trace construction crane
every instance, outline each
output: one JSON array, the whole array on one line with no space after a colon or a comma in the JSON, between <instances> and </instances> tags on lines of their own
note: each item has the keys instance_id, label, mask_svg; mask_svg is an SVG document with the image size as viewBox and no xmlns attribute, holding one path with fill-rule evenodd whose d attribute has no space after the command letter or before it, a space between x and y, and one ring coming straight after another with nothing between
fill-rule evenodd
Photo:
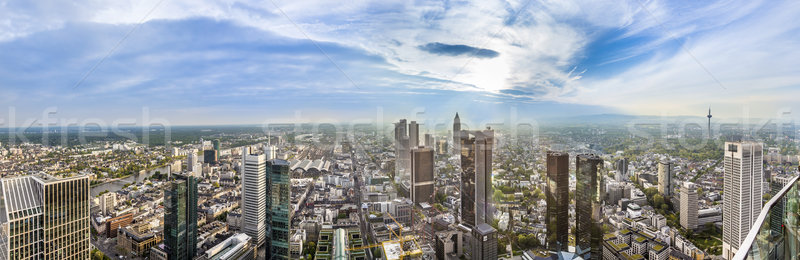
<instances>
[{"instance_id":1,"label":"construction crane","mask_svg":"<svg viewBox=\"0 0 800 260\"><path fill-rule=\"evenodd\" d=\"M385 213L399 226L399 234L392 229L390 229L391 233L394 234L396 239L392 240L388 240L380 243L369 245L345 249L348 251L354 251L367 249L377 247L383 247L387 243L397 243L401 245L401 250L404 243L410 241L414 243L415 249L407 251L403 250L403 253L400 254L400 258L401 260L407 257L417 257L422 255L423 253L415 236L412 235L402 236L403 225L398 222L390 213Z\"/></svg>"}]
</instances>

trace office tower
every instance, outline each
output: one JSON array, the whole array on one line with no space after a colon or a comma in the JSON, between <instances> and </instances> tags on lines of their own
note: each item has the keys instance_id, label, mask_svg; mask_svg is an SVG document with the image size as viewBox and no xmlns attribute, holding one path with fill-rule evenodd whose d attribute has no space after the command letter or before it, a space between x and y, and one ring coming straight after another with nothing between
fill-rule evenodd
<instances>
[{"instance_id":1,"label":"office tower","mask_svg":"<svg viewBox=\"0 0 800 260\"><path fill-rule=\"evenodd\" d=\"M493 194L492 189L491 177L492 171L492 152L494 140L494 131L490 129L482 131L469 131L463 130L459 135L461 138L460 144L461 148L461 212L462 222L473 229L478 225L484 223L492 223L493 216L491 208Z\"/></svg>"},{"instance_id":2,"label":"office tower","mask_svg":"<svg viewBox=\"0 0 800 260\"><path fill-rule=\"evenodd\" d=\"M99 197L101 213L105 216L109 215L109 214L113 213L114 209L116 205L116 194L113 192L109 192L104 194Z\"/></svg>"},{"instance_id":3,"label":"office tower","mask_svg":"<svg viewBox=\"0 0 800 260\"><path fill-rule=\"evenodd\" d=\"M220 148L220 140L218 139L214 139L212 142L213 150L217 151L219 154Z\"/></svg>"},{"instance_id":4,"label":"office tower","mask_svg":"<svg viewBox=\"0 0 800 260\"><path fill-rule=\"evenodd\" d=\"M425 139L424 146L433 148L435 144L433 135L426 133L424 136L424 141Z\"/></svg>"},{"instance_id":5,"label":"office tower","mask_svg":"<svg viewBox=\"0 0 800 260\"><path fill-rule=\"evenodd\" d=\"M187 155L187 171L194 173L197 171L201 170L196 168L198 168L198 159L196 154L194 151L190 151Z\"/></svg>"},{"instance_id":6,"label":"office tower","mask_svg":"<svg viewBox=\"0 0 800 260\"><path fill-rule=\"evenodd\" d=\"M264 153L266 157L266 160L272 160L277 158L277 147L273 145L265 145L264 148Z\"/></svg>"},{"instance_id":7,"label":"office tower","mask_svg":"<svg viewBox=\"0 0 800 260\"><path fill-rule=\"evenodd\" d=\"M2 190L0 200L0 205L4 205L0 217L0 255L0 259L90 259L90 199L89 177L85 175L66 178L59 178L44 174L36 174L24 176L4 178L0 181Z\"/></svg>"},{"instance_id":8,"label":"office tower","mask_svg":"<svg viewBox=\"0 0 800 260\"><path fill-rule=\"evenodd\" d=\"M761 143L747 142L726 142L724 158L723 217L723 257L731 260L743 241L759 214L761 209L762 194L763 156L763 147Z\"/></svg>"},{"instance_id":9,"label":"office tower","mask_svg":"<svg viewBox=\"0 0 800 260\"><path fill-rule=\"evenodd\" d=\"M204 163L213 164L217 163L218 161L217 157L218 159L217 151L215 150L205 150L204 153Z\"/></svg>"},{"instance_id":10,"label":"office tower","mask_svg":"<svg viewBox=\"0 0 800 260\"><path fill-rule=\"evenodd\" d=\"M494 228L484 222L475 228L473 232L474 242L472 246L472 259L498 259L497 232Z\"/></svg>"},{"instance_id":11,"label":"office tower","mask_svg":"<svg viewBox=\"0 0 800 260\"><path fill-rule=\"evenodd\" d=\"M193 175L174 175L174 178L169 185L169 187L164 193L164 204L165 208L164 221L164 237L168 259L191 259L196 255L197 235L197 181Z\"/></svg>"},{"instance_id":12,"label":"office tower","mask_svg":"<svg viewBox=\"0 0 800 260\"><path fill-rule=\"evenodd\" d=\"M667 200L672 196L673 189L672 184L672 170L673 166L672 162L667 159L663 159L665 160L660 161L658 167L658 190L661 195Z\"/></svg>"},{"instance_id":13,"label":"office tower","mask_svg":"<svg viewBox=\"0 0 800 260\"><path fill-rule=\"evenodd\" d=\"M284 160L276 159L267 162L270 177L268 191L269 196L268 200L268 208L269 218L268 220L270 232L269 242L272 259L289 259L289 239L291 235L290 228L290 193L291 191L289 163Z\"/></svg>"},{"instance_id":14,"label":"office tower","mask_svg":"<svg viewBox=\"0 0 800 260\"><path fill-rule=\"evenodd\" d=\"M585 259L602 259L602 253L603 231L602 229L603 217L603 200L605 196L604 191L605 187L602 174L598 168L603 166L603 160L598 156L591 154L582 154L576 156L576 189L575 193L576 203L576 228L575 232L576 246L576 252Z\"/></svg>"},{"instance_id":15,"label":"office tower","mask_svg":"<svg viewBox=\"0 0 800 260\"><path fill-rule=\"evenodd\" d=\"M455 153L460 154L461 152L460 142L461 139L459 135L460 135L461 131L461 126L460 119L458 113L456 113L454 120L452 133L453 135L453 146Z\"/></svg>"},{"instance_id":16,"label":"office tower","mask_svg":"<svg viewBox=\"0 0 800 260\"><path fill-rule=\"evenodd\" d=\"M547 233L546 246L548 250L555 251L566 251L568 244L568 225L569 217L568 213L569 203L569 158L567 153L563 153L548 151L546 160L547 174L547 187L545 192L547 201L546 224Z\"/></svg>"},{"instance_id":17,"label":"office tower","mask_svg":"<svg viewBox=\"0 0 800 260\"><path fill-rule=\"evenodd\" d=\"M395 123L395 154L396 158L395 169L395 178L401 178L405 176L407 171L410 167L410 140L408 134L408 126L405 119L401 119L398 123Z\"/></svg>"},{"instance_id":18,"label":"office tower","mask_svg":"<svg viewBox=\"0 0 800 260\"><path fill-rule=\"evenodd\" d=\"M428 147L419 147L411 150L411 160L412 164L411 171L411 182L412 186L411 191L411 199L414 204L425 202L433 205L434 185L434 153L432 148Z\"/></svg>"},{"instance_id":19,"label":"office tower","mask_svg":"<svg viewBox=\"0 0 800 260\"><path fill-rule=\"evenodd\" d=\"M680 203L680 223L685 229L690 230L697 228L698 220L698 198L697 189L694 183L688 182L684 182L681 188Z\"/></svg>"},{"instance_id":20,"label":"office tower","mask_svg":"<svg viewBox=\"0 0 800 260\"><path fill-rule=\"evenodd\" d=\"M266 227L267 207L266 195L267 193L267 162L265 154L251 154L243 147L242 154L242 165L241 169L242 191L242 200L241 204L243 220L242 223L243 227L242 230L249 236L254 239L254 244L257 248L261 247L265 244L267 231Z\"/></svg>"},{"instance_id":21,"label":"office tower","mask_svg":"<svg viewBox=\"0 0 800 260\"><path fill-rule=\"evenodd\" d=\"M629 180L628 171L628 159L626 158L622 158L618 160L617 159L616 165L615 167L617 171L617 176L616 174L615 178L618 182L622 182L628 180Z\"/></svg>"},{"instance_id":22,"label":"office tower","mask_svg":"<svg viewBox=\"0 0 800 260\"><path fill-rule=\"evenodd\" d=\"M419 126L416 121L411 121L409 124L408 134L409 136L409 148L417 147L420 146L419 133Z\"/></svg>"},{"instance_id":23,"label":"office tower","mask_svg":"<svg viewBox=\"0 0 800 260\"><path fill-rule=\"evenodd\" d=\"M443 155L448 153L448 149L447 140L438 140L437 143L437 154L439 155Z\"/></svg>"}]
</instances>

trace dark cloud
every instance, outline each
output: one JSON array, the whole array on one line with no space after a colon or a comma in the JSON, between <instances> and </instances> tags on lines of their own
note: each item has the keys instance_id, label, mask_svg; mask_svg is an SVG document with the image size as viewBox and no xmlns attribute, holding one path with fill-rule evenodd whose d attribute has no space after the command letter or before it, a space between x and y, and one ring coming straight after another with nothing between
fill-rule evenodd
<instances>
[{"instance_id":1,"label":"dark cloud","mask_svg":"<svg viewBox=\"0 0 800 260\"><path fill-rule=\"evenodd\" d=\"M471 56L479 58L494 58L500 55L497 51L488 49L478 48L466 45L453 45L436 42L432 42L424 45L418 46L419 49L433 54L451 56L457 56L464 55Z\"/></svg>"}]
</instances>

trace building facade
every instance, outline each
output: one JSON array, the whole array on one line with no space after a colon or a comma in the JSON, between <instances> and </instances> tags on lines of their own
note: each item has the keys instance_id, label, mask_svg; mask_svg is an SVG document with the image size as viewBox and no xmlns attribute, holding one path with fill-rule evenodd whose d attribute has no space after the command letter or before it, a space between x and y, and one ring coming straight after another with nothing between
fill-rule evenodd
<instances>
[{"instance_id":1,"label":"building facade","mask_svg":"<svg viewBox=\"0 0 800 260\"><path fill-rule=\"evenodd\" d=\"M411 150L411 160L412 164L411 183L411 199L414 204L425 202L433 205L434 185L434 153L432 148L428 147L419 147Z\"/></svg>"},{"instance_id":2,"label":"building facade","mask_svg":"<svg viewBox=\"0 0 800 260\"><path fill-rule=\"evenodd\" d=\"M0 258L5 259L90 259L90 192L88 176L81 176L66 178L59 178L44 174L36 174L27 176L6 178L0 180L2 190L0 199L4 205L0 225Z\"/></svg>"},{"instance_id":3,"label":"building facade","mask_svg":"<svg viewBox=\"0 0 800 260\"><path fill-rule=\"evenodd\" d=\"M242 166L241 170L242 190L242 200L241 204L243 221L241 230L253 239L253 243L255 247L260 247L265 244L267 233L266 225L267 211L267 203L266 199L267 189L266 156L263 154L252 154L245 148L242 149Z\"/></svg>"},{"instance_id":4,"label":"building facade","mask_svg":"<svg viewBox=\"0 0 800 260\"><path fill-rule=\"evenodd\" d=\"M270 250L272 259L289 259L289 241L291 233L290 230L290 222L291 218L290 211L290 199L291 186L290 179L289 162L279 159L275 159L267 162L270 176L268 190L269 195L267 212L269 213L268 221Z\"/></svg>"},{"instance_id":5,"label":"building facade","mask_svg":"<svg viewBox=\"0 0 800 260\"><path fill-rule=\"evenodd\" d=\"M691 229L696 229L698 226L698 198L697 189L694 183L686 182L681 186L680 207L680 222L681 226L688 230Z\"/></svg>"},{"instance_id":6,"label":"building facade","mask_svg":"<svg viewBox=\"0 0 800 260\"><path fill-rule=\"evenodd\" d=\"M164 199L165 212L164 217L164 238L168 259L191 259L196 255L197 235L197 181L194 176L188 175L174 175L174 179L171 182L168 190L165 190Z\"/></svg>"},{"instance_id":7,"label":"building facade","mask_svg":"<svg viewBox=\"0 0 800 260\"><path fill-rule=\"evenodd\" d=\"M600 157L590 154L582 154L576 156L576 189L575 193L576 203L576 227L575 231L576 247L576 252L585 259L602 259L603 214L604 184L604 179L599 170L603 165L603 161Z\"/></svg>"},{"instance_id":8,"label":"building facade","mask_svg":"<svg viewBox=\"0 0 800 260\"><path fill-rule=\"evenodd\" d=\"M673 165L671 161L665 159L659 162L658 167L658 191L665 199L669 199L672 195L673 190L672 183L673 182L672 177L673 176L672 171Z\"/></svg>"},{"instance_id":9,"label":"building facade","mask_svg":"<svg viewBox=\"0 0 800 260\"><path fill-rule=\"evenodd\" d=\"M546 241L546 246L548 250L559 252L567 250L568 240L569 214L568 216L569 202L569 155L564 153L549 151L546 158L547 178L545 194L547 202L546 220L546 228L547 232Z\"/></svg>"},{"instance_id":10,"label":"building facade","mask_svg":"<svg viewBox=\"0 0 800 260\"><path fill-rule=\"evenodd\" d=\"M758 216L760 212L762 204L763 154L763 145L755 142L726 142L724 146L725 152L724 156L723 219L723 258L732 259Z\"/></svg>"},{"instance_id":11,"label":"building facade","mask_svg":"<svg viewBox=\"0 0 800 260\"><path fill-rule=\"evenodd\" d=\"M494 140L494 131L490 129L482 131L463 131L458 135L462 138L460 144L461 150L461 213L462 223L472 228L483 223L492 223L493 218L492 201L492 185L491 181L492 167L492 152Z\"/></svg>"}]
</instances>

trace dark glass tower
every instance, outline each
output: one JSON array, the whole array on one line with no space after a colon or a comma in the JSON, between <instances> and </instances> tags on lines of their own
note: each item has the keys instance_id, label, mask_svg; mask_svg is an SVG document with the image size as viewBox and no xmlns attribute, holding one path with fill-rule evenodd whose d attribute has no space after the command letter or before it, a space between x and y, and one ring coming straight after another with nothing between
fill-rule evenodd
<instances>
[{"instance_id":1,"label":"dark glass tower","mask_svg":"<svg viewBox=\"0 0 800 260\"><path fill-rule=\"evenodd\" d=\"M484 223L492 223L493 216L492 207L492 185L491 181L492 165L492 151L494 140L494 130L487 129L483 131L461 131L459 135L461 139L461 167L462 171L461 178L461 212L462 222L471 228Z\"/></svg>"},{"instance_id":2,"label":"dark glass tower","mask_svg":"<svg viewBox=\"0 0 800 260\"><path fill-rule=\"evenodd\" d=\"M268 219L267 217L270 237L269 242L271 259L289 259L289 251L290 223L291 218L290 207L290 177L289 164L286 160L275 159L267 162L267 166L269 173L269 179L267 204Z\"/></svg>"},{"instance_id":3,"label":"dark glass tower","mask_svg":"<svg viewBox=\"0 0 800 260\"><path fill-rule=\"evenodd\" d=\"M196 255L197 233L197 182L194 176L179 175L175 175L175 179L173 179L168 190L165 190L165 195L164 202L166 209L164 220L164 229L165 243L168 255L168 259L192 259Z\"/></svg>"},{"instance_id":4,"label":"dark glass tower","mask_svg":"<svg viewBox=\"0 0 800 260\"><path fill-rule=\"evenodd\" d=\"M575 231L576 245L576 252L585 259L602 259L602 246L603 238L602 223L603 219L602 212L603 205L602 200L604 196L604 187L603 178L598 170L603 164L603 160L596 155L588 154L576 155L576 190L575 194L576 202L576 227Z\"/></svg>"},{"instance_id":5,"label":"dark glass tower","mask_svg":"<svg viewBox=\"0 0 800 260\"><path fill-rule=\"evenodd\" d=\"M546 197L547 203L546 222L547 234L546 245L547 249L554 251L566 251L568 244L568 224L569 218L568 214L569 202L569 158L567 153L548 151L546 160L547 174L547 180Z\"/></svg>"}]
</instances>

